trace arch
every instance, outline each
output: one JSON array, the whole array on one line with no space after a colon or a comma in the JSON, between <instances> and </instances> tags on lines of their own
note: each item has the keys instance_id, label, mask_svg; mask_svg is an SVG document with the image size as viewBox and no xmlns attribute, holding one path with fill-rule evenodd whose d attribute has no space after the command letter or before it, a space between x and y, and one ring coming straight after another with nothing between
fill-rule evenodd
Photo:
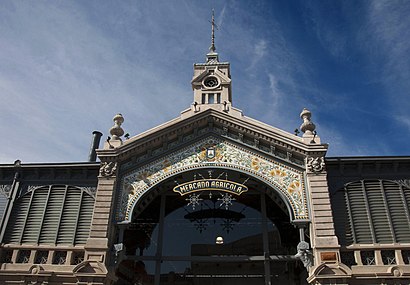
<instances>
[{"instance_id":1,"label":"arch","mask_svg":"<svg viewBox=\"0 0 410 285\"><path fill-rule=\"evenodd\" d=\"M291 221L295 219L293 208L288 199L284 196L282 192L275 189L273 185L269 184L269 182L261 180L261 178L255 177L253 173L248 172L241 169L231 168L233 167L211 166L212 170L222 170L220 171L226 170L235 172L243 174L249 176L256 181L261 184L265 186L270 189L265 193L274 200L277 200L273 198L277 195L281 200L285 206L288 212ZM129 221L133 220L132 219L132 213L134 212L134 208L140 203L144 201L143 198L156 188L167 181L171 180L180 174L189 172L189 173L202 170L208 170L211 168L208 166L199 165L193 167L188 170L180 171L165 179L151 186L140 196L134 202L131 206L130 209Z\"/></svg>"},{"instance_id":2,"label":"arch","mask_svg":"<svg viewBox=\"0 0 410 285\"><path fill-rule=\"evenodd\" d=\"M307 205L306 190L304 180L304 174L301 170L295 169L272 159L254 152L222 139L214 137L209 137L192 145L170 154L149 164L140 167L122 176L120 186L120 195L117 208L116 219L119 222L124 221L129 222L132 211L135 206L142 196L167 179L181 173L191 170L207 168L223 168L244 173L253 177L263 182L276 192L283 200L288 207L292 217L296 220L305 220L309 219Z\"/></svg>"},{"instance_id":3,"label":"arch","mask_svg":"<svg viewBox=\"0 0 410 285\"><path fill-rule=\"evenodd\" d=\"M401 243L406 243L410 242L410 221L409 217L410 195L410 183L407 181L398 181L382 179L366 179L346 183L344 187L335 192L332 198L332 204L337 206L332 208L334 215L338 220L336 229L336 233L341 241L342 245L359 244L367 244L378 243L382 244ZM343 236L349 236L345 240Z\"/></svg>"},{"instance_id":4,"label":"arch","mask_svg":"<svg viewBox=\"0 0 410 285\"><path fill-rule=\"evenodd\" d=\"M37 244L63 244L72 245L85 244L89 234L94 203L94 198L89 188L84 188L68 185L46 185L48 186L29 187L27 192L22 195L17 199L9 220L3 242L8 243Z\"/></svg>"},{"instance_id":5,"label":"arch","mask_svg":"<svg viewBox=\"0 0 410 285\"><path fill-rule=\"evenodd\" d=\"M130 222L119 225L119 242L124 244L124 254L118 261L117 277L134 284L136 280L154 279L158 280L171 275L185 281L203 280L199 283L211 283L223 277L227 284L244 284L249 283L261 284L270 277L282 284L289 275L304 278L304 271L294 257L300 237L298 230L290 220L285 201L278 207L268 194L277 193L275 189L266 190L266 184L259 179L255 179L246 173L237 171L228 171L224 168L213 169L211 177L223 177L233 182L246 180L247 191L235 197L235 201L225 203L221 202L225 194L215 189L215 193L207 188L198 194L197 206L189 199L172 190L177 179L179 185L193 177L208 177L209 168L189 170L177 176L172 176L160 183L151 186L139 200L131 216ZM266 256L271 257L266 261Z\"/></svg>"}]
</instances>

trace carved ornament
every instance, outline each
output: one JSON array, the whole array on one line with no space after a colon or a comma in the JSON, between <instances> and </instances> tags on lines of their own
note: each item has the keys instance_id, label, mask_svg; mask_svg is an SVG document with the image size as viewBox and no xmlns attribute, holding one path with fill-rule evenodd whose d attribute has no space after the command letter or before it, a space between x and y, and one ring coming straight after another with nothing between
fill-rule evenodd
<instances>
[{"instance_id":1,"label":"carved ornament","mask_svg":"<svg viewBox=\"0 0 410 285\"><path fill-rule=\"evenodd\" d=\"M102 162L100 169L100 175L104 177L109 177L115 175L115 174L117 167L117 162Z\"/></svg>"},{"instance_id":2,"label":"carved ornament","mask_svg":"<svg viewBox=\"0 0 410 285\"><path fill-rule=\"evenodd\" d=\"M319 173L325 170L325 166L324 157L307 157L306 167L309 172L318 173Z\"/></svg>"}]
</instances>

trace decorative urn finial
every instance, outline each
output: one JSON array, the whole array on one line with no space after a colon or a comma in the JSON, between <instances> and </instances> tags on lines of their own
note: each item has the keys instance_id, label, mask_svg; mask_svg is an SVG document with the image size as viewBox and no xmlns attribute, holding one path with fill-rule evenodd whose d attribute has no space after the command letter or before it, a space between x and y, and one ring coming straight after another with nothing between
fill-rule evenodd
<instances>
[{"instance_id":1,"label":"decorative urn finial","mask_svg":"<svg viewBox=\"0 0 410 285\"><path fill-rule=\"evenodd\" d=\"M113 119L114 122L114 126L110 129L110 133L112 137L111 139L114 140L120 140L121 142L121 136L124 135L124 131L121 127L121 126L124 121L122 114L116 114Z\"/></svg>"},{"instance_id":2,"label":"decorative urn finial","mask_svg":"<svg viewBox=\"0 0 410 285\"><path fill-rule=\"evenodd\" d=\"M303 135L313 135L313 133L316 127L314 123L311 120L311 112L305 108L304 108L300 115L300 116L303 121L303 122L300 127L301 131L305 134Z\"/></svg>"}]
</instances>

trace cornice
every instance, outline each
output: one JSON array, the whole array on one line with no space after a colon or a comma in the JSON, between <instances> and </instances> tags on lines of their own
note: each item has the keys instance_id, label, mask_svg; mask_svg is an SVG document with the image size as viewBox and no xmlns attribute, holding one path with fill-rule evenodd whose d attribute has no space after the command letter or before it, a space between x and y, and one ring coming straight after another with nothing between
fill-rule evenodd
<instances>
[{"instance_id":1,"label":"cornice","mask_svg":"<svg viewBox=\"0 0 410 285\"><path fill-rule=\"evenodd\" d=\"M156 151L161 148L163 151L167 151L170 144L180 143L198 136L200 132L204 133L204 128L207 128L208 132L214 132L224 136L236 139L245 145L258 147L262 146L269 149L285 152L289 152L291 157L294 153L302 160L307 156L324 156L327 150L327 144L304 143L302 138L286 132L245 116L238 118L217 110L209 109L183 119L179 117L140 134L124 142L121 146L111 149L97 150L97 154L102 161L107 161L115 159L123 160L133 156Z\"/></svg>"}]
</instances>

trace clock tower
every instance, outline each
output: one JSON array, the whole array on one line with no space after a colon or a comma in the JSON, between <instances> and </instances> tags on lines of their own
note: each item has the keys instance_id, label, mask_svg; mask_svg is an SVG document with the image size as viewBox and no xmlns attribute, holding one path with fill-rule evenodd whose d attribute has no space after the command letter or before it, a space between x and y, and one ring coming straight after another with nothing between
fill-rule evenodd
<instances>
[{"instance_id":1,"label":"clock tower","mask_svg":"<svg viewBox=\"0 0 410 285\"><path fill-rule=\"evenodd\" d=\"M194 100L192 108L193 112L200 112L209 109L216 109L228 113L232 115L240 113L240 111L232 108L231 80L230 65L228 62L220 62L218 54L215 47L215 25L214 14L212 14L212 28L211 45L209 49L209 53L206 56L206 63L198 63L194 64L194 75L191 82L194 93Z\"/></svg>"}]
</instances>

